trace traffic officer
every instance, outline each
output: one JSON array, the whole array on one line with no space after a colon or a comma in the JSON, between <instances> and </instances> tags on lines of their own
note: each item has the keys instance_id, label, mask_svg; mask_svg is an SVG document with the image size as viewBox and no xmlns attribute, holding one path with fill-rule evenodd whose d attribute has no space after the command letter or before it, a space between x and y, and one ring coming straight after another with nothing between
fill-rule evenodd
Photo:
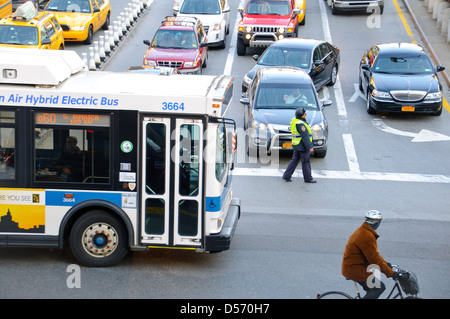
<instances>
[{"instance_id":1,"label":"traffic officer","mask_svg":"<svg viewBox=\"0 0 450 319\"><path fill-rule=\"evenodd\" d=\"M302 169L304 181L307 183L316 183L311 174L310 156L313 151L312 135L312 131L309 125L306 121L306 112L304 108L298 108L295 113L295 117L290 122L292 137L293 156L288 165L287 168L282 177L287 182L292 182L291 177L301 159L302 164Z\"/></svg>"}]
</instances>

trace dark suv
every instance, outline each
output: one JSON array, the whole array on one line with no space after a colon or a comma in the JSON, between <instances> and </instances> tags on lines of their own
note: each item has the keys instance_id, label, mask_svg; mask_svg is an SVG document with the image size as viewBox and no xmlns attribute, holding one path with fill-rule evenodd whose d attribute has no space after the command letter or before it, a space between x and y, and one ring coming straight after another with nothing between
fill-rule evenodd
<instances>
[{"instance_id":1,"label":"dark suv","mask_svg":"<svg viewBox=\"0 0 450 319\"><path fill-rule=\"evenodd\" d=\"M257 70L247 92L240 101L245 105L244 116L244 128L246 129L247 151L248 155L255 155L277 151L292 149L290 126L290 121L295 115L296 108L305 108L307 116L307 121L312 130L315 157L325 157L327 151L328 125L322 108L331 104L331 100L320 101L317 92L309 75L302 69L291 67L266 67Z\"/></svg>"}]
</instances>

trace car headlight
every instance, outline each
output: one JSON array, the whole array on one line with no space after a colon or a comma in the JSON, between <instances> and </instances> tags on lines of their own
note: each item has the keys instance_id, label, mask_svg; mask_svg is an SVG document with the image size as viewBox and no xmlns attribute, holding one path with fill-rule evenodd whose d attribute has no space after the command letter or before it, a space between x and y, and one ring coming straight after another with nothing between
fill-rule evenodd
<instances>
[{"instance_id":1,"label":"car headlight","mask_svg":"<svg viewBox=\"0 0 450 319\"><path fill-rule=\"evenodd\" d=\"M325 125L323 121L322 122L314 124L311 128L312 131L316 131L316 132L325 130Z\"/></svg>"},{"instance_id":2,"label":"car headlight","mask_svg":"<svg viewBox=\"0 0 450 319\"><path fill-rule=\"evenodd\" d=\"M81 26L72 26L71 29L73 31L83 31L87 29L87 26L85 25Z\"/></svg>"},{"instance_id":3,"label":"car headlight","mask_svg":"<svg viewBox=\"0 0 450 319\"><path fill-rule=\"evenodd\" d=\"M442 97L442 92L439 91L439 92L428 93L425 98L425 100L432 100L441 99Z\"/></svg>"},{"instance_id":4,"label":"car headlight","mask_svg":"<svg viewBox=\"0 0 450 319\"><path fill-rule=\"evenodd\" d=\"M280 27L278 30L279 33L284 33L285 32L285 28L284 27Z\"/></svg>"},{"instance_id":5,"label":"car headlight","mask_svg":"<svg viewBox=\"0 0 450 319\"><path fill-rule=\"evenodd\" d=\"M156 61L144 59L144 65L154 66L158 66L157 65Z\"/></svg>"},{"instance_id":6,"label":"car headlight","mask_svg":"<svg viewBox=\"0 0 450 319\"><path fill-rule=\"evenodd\" d=\"M214 24L212 27L213 30L216 31L221 29L221 25L219 24Z\"/></svg>"},{"instance_id":7,"label":"car headlight","mask_svg":"<svg viewBox=\"0 0 450 319\"><path fill-rule=\"evenodd\" d=\"M374 97L387 99L391 98L391 96L389 92L379 91L374 89L372 92L372 96Z\"/></svg>"},{"instance_id":8,"label":"car headlight","mask_svg":"<svg viewBox=\"0 0 450 319\"><path fill-rule=\"evenodd\" d=\"M265 123L261 123L254 120L252 122L252 127L253 127L260 130L267 130L267 125Z\"/></svg>"},{"instance_id":9,"label":"car headlight","mask_svg":"<svg viewBox=\"0 0 450 319\"><path fill-rule=\"evenodd\" d=\"M252 31L252 27L250 26L246 26L245 29L246 32L251 32Z\"/></svg>"},{"instance_id":10,"label":"car headlight","mask_svg":"<svg viewBox=\"0 0 450 319\"><path fill-rule=\"evenodd\" d=\"M198 63L197 61L186 61L184 64L185 67L188 68L192 68L197 67Z\"/></svg>"}]
</instances>

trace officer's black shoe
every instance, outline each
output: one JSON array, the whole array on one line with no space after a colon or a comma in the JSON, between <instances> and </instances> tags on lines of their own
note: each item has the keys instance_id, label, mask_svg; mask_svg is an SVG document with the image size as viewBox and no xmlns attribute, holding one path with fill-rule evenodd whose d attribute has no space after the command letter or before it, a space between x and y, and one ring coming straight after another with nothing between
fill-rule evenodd
<instances>
[{"instance_id":1,"label":"officer's black shoe","mask_svg":"<svg viewBox=\"0 0 450 319\"><path fill-rule=\"evenodd\" d=\"M292 182L292 180L290 177L289 179L284 177L281 178L286 182Z\"/></svg>"},{"instance_id":2,"label":"officer's black shoe","mask_svg":"<svg viewBox=\"0 0 450 319\"><path fill-rule=\"evenodd\" d=\"M309 181L304 181L307 183L316 183L317 181L313 179Z\"/></svg>"}]
</instances>

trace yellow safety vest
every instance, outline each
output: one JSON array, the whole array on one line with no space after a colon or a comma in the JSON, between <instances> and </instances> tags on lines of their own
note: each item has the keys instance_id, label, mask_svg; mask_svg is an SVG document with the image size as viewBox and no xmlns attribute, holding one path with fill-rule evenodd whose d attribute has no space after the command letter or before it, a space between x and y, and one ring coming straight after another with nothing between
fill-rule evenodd
<instances>
[{"instance_id":1,"label":"yellow safety vest","mask_svg":"<svg viewBox=\"0 0 450 319\"><path fill-rule=\"evenodd\" d=\"M300 135L298 131L297 130L297 123L300 122L305 125L306 129L307 129L309 134L310 140L312 143L312 131L309 125L306 121L298 119L294 117L291 121L290 123L291 129L291 133L293 134L292 139L292 145L299 145L301 141L302 138L298 135Z\"/></svg>"}]
</instances>

